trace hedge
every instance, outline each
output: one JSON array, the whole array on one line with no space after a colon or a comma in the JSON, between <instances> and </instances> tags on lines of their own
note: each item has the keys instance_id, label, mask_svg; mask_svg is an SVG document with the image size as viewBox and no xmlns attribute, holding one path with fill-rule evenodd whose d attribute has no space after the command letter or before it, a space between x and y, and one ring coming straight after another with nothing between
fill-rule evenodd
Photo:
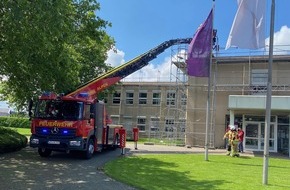
<instances>
[{"instance_id":1,"label":"hedge","mask_svg":"<svg viewBox=\"0 0 290 190\"><path fill-rule=\"evenodd\" d=\"M26 147L28 142L28 140L25 136L20 134L15 131L4 127L0 127L0 154L3 153L11 152L19 150Z\"/></svg>"},{"instance_id":2,"label":"hedge","mask_svg":"<svg viewBox=\"0 0 290 190\"><path fill-rule=\"evenodd\" d=\"M30 122L29 118L21 117L15 117L4 116L0 117L0 126L6 127L23 128L30 128Z\"/></svg>"}]
</instances>

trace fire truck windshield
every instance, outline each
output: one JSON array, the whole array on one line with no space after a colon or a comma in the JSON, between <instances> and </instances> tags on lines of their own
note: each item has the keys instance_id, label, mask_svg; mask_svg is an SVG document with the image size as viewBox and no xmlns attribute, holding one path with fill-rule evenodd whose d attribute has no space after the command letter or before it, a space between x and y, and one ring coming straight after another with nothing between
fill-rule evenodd
<instances>
[{"instance_id":1,"label":"fire truck windshield","mask_svg":"<svg viewBox=\"0 0 290 190\"><path fill-rule=\"evenodd\" d=\"M82 119L83 115L83 102L67 101L46 100L45 100L40 100L37 104L35 112L35 118L54 119L73 120L77 120Z\"/></svg>"}]
</instances>

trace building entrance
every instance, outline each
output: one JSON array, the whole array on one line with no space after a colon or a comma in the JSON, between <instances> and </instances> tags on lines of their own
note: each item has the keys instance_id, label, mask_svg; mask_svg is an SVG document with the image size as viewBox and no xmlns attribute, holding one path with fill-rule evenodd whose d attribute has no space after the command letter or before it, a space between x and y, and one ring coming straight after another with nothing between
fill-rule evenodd
<instances>
[{"instance_id":1,"label":"building entrance","mask_svg":"<svg viewBox=\"0 0 290 190\"><path fill-rule=\"evenodd\" d=\"M247 123L245 126L245 139L244 141L245 145L245 149L252 150L262 151L264 150L264 146L265 128L265 123ZM269 134L270 132L269 143L269 151L273 151L275 152L277 151L275 147L275 136L277 136L277 134L275 134L275 126L274 124L270 124L270 129Z\"/></svg>"},{"instance_id":2,"label":"building entrance","mask_svg":"<svg viewBox=\"0 0 290 190\"><path fill-rule=\"evenodd\" d=\"M244 141L244 145L245 149L257 151L263 151L264 149L265 128L265 126L264 117L253 117L249 118L245 117L244 126L245 137ZM277 123L272 120L276 121L276 119L271 119L269 135L269 151L273 152L277 152Z\"/></svg>"}]
</instances>

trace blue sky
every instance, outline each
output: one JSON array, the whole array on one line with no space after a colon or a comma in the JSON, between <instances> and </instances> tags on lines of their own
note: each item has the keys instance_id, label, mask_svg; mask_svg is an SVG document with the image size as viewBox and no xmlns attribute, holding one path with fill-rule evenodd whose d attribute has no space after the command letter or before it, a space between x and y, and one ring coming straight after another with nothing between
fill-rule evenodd
<instances>
[{"instance_id":1,"label":"blue sky","mask_svg":"<svg viewBox=\"0 0 290 190\"><path fill-rule=\"evenodd\" d=\"M116 66L128 61L153 48L163 42L171 39L192 37L200 24L204 22L210 11L213 5L213 0L98 0L102 8L96 14L103 19L112 23L112 27L107 29L107 33L115 39L118 52L117 54L109 52L109 57L107 63ZM237 0L215 0L214 28L218 30L218 38L221 49L225 47L226 43L232 24L235 15L237 10ZM290 45L290 0L276 0L275 29L275 43L278 44ZM147 78L152 78L156 77L156 72L161 72L163 77L169 76L168 75L170 65L169 60L171 52L169 47L165 52L158 56L158 58L150 62L150 65L138 72L134 73L130 78L139 77L141 72ZM269 37L270 17L270 10L271 0L267 0L266 19L266 36Z\"/></svg>"}]
</instances>

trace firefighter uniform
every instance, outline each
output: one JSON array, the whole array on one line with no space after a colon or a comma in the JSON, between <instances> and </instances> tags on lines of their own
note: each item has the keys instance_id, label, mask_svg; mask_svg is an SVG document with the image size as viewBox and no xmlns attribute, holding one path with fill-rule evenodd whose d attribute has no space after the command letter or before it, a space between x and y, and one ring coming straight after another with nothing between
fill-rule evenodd
<instances>
[{"instance_id":1,"label":"firefighter uniform","mask_svg":"<svg viewBox=\"0 0 290 190\"><path fill-rule=\"evenodd\" d=\"M231 131L231 137L230 141L231 145L231 151L230 155L233 157L237 156L238 157L239 157L238 148L239 140L238 135L238 131L237 133L236 129L232 130L231 129L232 133Z\"/></svg>"},{"instance_id":2,"label":"firefighter uniform","mask_svg":"<svg viewBox=\"0 0 290 190\"><path fill-rule=\"evenodd\" d=\"M231 151L231 140L232 132L230 128L229 130L227 130L223 138L224 139L226 140L226 147L227 151L226 155L230 155Z\"/></svg>"}]
</instances>

